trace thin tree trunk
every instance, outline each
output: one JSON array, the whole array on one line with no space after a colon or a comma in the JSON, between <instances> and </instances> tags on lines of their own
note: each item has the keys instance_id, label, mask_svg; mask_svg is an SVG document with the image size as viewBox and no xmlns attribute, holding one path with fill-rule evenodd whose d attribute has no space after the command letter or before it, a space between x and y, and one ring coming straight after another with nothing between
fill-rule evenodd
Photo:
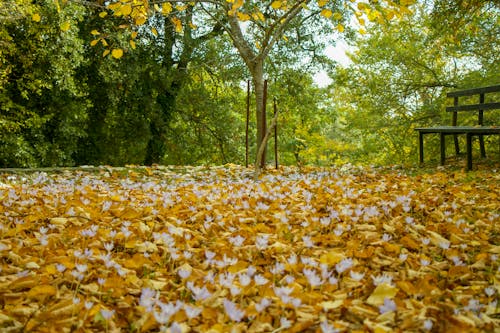
<instances>
[{"instance_id":1,"label":"thin tree trunk","mask_svg":"<svg viewBox=\"0 0 500 333\"><path fill-rule=\"evenodd\" d=\"M277 124L278 114L279 112L277 111L274 116L270 125L263 139L262 143L259 147L256 157L256 159L254 171L254 179L257 180L260 175L262 170L261 166L261 162L264 155L265 148L270 137L273 131Z\"/></svg>"},{"instance_id":2,"label":"thin tree trunk","mask_svg":"<svg viewBox=\"0 0 500 333\"><path fill-rule=\"evenodd\" d=\"M248 80L247 83L247 91L246 112L246 126L245 147L245 164L248 169L249 161L249 128L250 108L250 80Z\"/></svg>"},{"instance_id":3,"label":"thin tree trunk","mask_svg":"<svg viewBox=\"0 0 500 333\"><path fill-rule=\"evenodd\" d=\"M267 80L264 80L264 86L263 99L262 104L263 102L262 115L261 113L262 119L262 132L266 134L267 128L267 110L266 106L267 102L267 96L268 84ZM266 165L267 149L267 141L265 145L264 143L264 150L261 161L261 168L265 169ZM263 143L262 141L261 144Z\"/></svg>"},{"instance_id":4,"label":"thin tree trunk","mask_svg":"<svg viewBox=\"0 0 500 333\"><path fill-rule=\"evenodd\" d=\"M265 132L262 114L263 114L264 104L264 84L263 61L256 62L251 72L252 76L255 93L256 111L257 138L256 145L257 143L257 151L260 150L263 143Z\"/></svg>"},{"instance_id":5,"label":"thin tree trunk","mask_svg":"<svg viewBox=\"0 0 500 333\"><path fill-rule=\"evenodd\" d=\"M236 15L230 15L227 17L229 25L226 30L231 38L241 57L252 75L252 79L255 91L257 132L257 152L264 151L267 141L263 139L266 133L263 120L264 98L264 63L270 52L273 47L282 36L284 32L290 23L310 0L297 0L288 10L275 21L263 29L264 35L261 41L261 48L256 52L245 36L242 31L240 24ZM223 6L227 12L232 9L231 1L226 1ZM255 159L262 163L263 152L259 159L259 152ZM260 173L260 164L258 167Z\"/></svg>"}]
</instances>

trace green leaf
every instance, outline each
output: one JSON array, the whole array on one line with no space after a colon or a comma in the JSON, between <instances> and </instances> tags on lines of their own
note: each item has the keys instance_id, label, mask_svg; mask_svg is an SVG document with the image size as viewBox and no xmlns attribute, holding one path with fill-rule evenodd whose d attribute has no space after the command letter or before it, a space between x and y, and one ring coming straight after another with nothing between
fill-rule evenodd
<instances>
[{"instance_id":1,"label":"green leaf","mask_svg":"<svg viewBox=\"0 0 500 333\"><path fill-rule=\"evenodd\" d=\"M60 30L64 32L69 30L71 26L70 21L67 21L63 22L60 26Z\"/></svg>"}]
</instances>

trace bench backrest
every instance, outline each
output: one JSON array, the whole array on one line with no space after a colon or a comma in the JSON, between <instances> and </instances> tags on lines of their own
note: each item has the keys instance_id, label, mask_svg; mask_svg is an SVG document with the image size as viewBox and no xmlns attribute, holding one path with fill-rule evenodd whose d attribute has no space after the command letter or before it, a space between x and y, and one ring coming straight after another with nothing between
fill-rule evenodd
<instances>
[{"instance_id":1,"label":"bench backrest","mask_svg":"<svg viewBox=\"0 0 500 333\"><path fill-rule=\"evenodd\" d=\"M500 85L495 85L486 87L463 90L450 92L447 95L448 98L454 98L454 105L445 108L447 112L453 112L452 126L457 126L457 121L458 115L456 114L460 111L478 111L478 125L483 125L483 111L487 110L500 109L500 102L491 102L485 103L485 94L490 93L500 92ZM473 96L478 94L479 98L479 103L475 104L465 104L459 105L459 97L468 96Z\"/></svg>"}]
</instances>

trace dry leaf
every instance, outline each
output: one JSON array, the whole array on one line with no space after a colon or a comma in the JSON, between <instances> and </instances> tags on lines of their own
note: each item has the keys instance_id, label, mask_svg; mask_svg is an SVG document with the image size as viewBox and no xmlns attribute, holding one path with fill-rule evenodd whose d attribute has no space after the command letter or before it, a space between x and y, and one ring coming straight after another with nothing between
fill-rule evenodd
<instances>
[{"instance_id":1,"label":"dry leaf","mask_svg":"<svg viewBox=\"0 0 500 333\"><path fill-rule=\"evenodd\" d=\"M385 298L390 298L390 299L394 298L398 291L398 288L387 283L383 283L379 284L365 302L371 305L378 306L383 304Z\"/></svg>"}]
</instances>

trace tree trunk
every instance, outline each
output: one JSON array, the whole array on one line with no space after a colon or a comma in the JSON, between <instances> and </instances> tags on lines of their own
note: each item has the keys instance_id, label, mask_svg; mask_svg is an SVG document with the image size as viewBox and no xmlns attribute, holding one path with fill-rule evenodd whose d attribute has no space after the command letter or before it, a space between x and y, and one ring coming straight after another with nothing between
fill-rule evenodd
<instances>
[{"instance_id":1,"label":"tree trunk","mask_svg":"<svg viewBox=\"0 0 500 333\"><path fill-rule=\"evenodd\" d=\"M257 134L256 138L257 152L260 150L261 146L264 142L263 141L265 133L265 126L262 115L264 111L264 70L263 61L258 60L254 65L251 71L255 94L256 109L256 116ZM263 165L265 162L265 155L262 160Z\"/></svg>"},{"instance_id":2,"label":"tree trunk","mask_svg":"<svg viewBox=\"0 0 500 333\"><path fill-rule=\"evenodd\" d=\"M260 145L256 155L256 159L254 171L254 179L257 180L261 173L262 169L261 167L262 163L261 164L263 157L264 159L265 152L265 148L272 132L277 125L278 111L276 108L276 112L271 122L271 124L264 135L262 144Z\"/></svg>"}]
</instances>

